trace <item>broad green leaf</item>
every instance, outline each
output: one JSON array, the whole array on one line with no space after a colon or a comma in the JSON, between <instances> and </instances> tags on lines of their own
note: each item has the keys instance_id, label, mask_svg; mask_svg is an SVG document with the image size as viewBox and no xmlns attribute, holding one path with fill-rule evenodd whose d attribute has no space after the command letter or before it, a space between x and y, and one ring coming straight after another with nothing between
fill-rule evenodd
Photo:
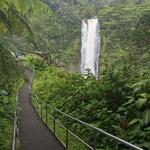
<instances>
[{"instance_id":1,"label":"broad green leaf","mask_svg":"<svg viewBox=\"0 0 150 150\"><path fill-rule=\"evenodd\" d=\"M150 131L150 127L148 127L143 130Z\"/></svg>"},{"instance_id":2,"label":"broad green leaf","mask_svg":"<svg viewBox=\"0 0 150 150\"><path fill-rule=\"evenodd\" d=\"M122 106L126 106L132 103L132 101L133 103L135 99L132 97L127 97L130 98L127 102L122 105Z\"/></svg>"},{"instance_id":3,"label":"broad green leaf","mask_svg":"<svg viewBox=\"0 0 150 150\"><path fill-rule=\"evenodd\" d=\"M8 94L8 92L4 90L1 90L0 93L1 96L7 96Z\"/></svg>"},{"instance_id":4,"label":"broad green leaf","mask_svg":"<svg viewBox=\"0 0 150 150\"><path fill-rule=\"evenodd\" d=\"M129 125L132 125L140 121L139 120L138 118L135 118L133 119L129 122Z\"/></svg>"},{"instance_id":5,"label":"broad green leaf","mask_svg":"<svg viewBox=\"0 0 150 150\"><path fill-rule=\"evenodd\" d=\"M121 128L118 126L112 125L112 126L116 131L117 132L122 136L126 135L125 134L125 131Z\"/></svg>"},{"instance_id":6,"label":"broad green leaf","mask_svg":"<svg viewBox=\"0 0 150 150\"><path fill-rule=\"evenodd\" d=\"M139 98L137 102L136 103L137 107L140 108L147 102L147 99L145 98Z\"/></svg>"},{"instance_id":7,"label":"broad green leaf","mask_svg":"<svg viewBox=\"0 0 150 150\"><path fill-rule=\"evenodd\" d=\"M143 93L141 94L140 95L140 96L146 99L148 98L148 94L147 93Z\"/></svg>"},{"instance_id":8,"label":"broad green leaf","mask_svg":"<svg viewBox=\"0 0 150 150\"><path fill-rule=\"evenodd\" d=\"M150 148L150 142L145 142L139 145L142 147L144 147L148 149Z\"/></svg>"},{"instance_id":9,"label":"broad green leaf","mask_svg":"<svg viewBox=\"0 0 150 150\"><path fill-rule=\"evenodd\" d=\"M147 125L150 121L150 109L146 109L143 114L144 124Z\"/></svg>"}]
</instances>

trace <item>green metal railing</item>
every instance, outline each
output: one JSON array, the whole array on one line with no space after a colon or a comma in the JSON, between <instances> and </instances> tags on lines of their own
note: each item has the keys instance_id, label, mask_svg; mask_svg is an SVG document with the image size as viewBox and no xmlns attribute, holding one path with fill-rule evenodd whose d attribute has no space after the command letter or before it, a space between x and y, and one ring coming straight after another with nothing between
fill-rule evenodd
<instances>
[{"instance_id":1,"label":"green metal railing","mask_svg":"<svg viewBox=\"0 0 150 150\"><path fill-rule=\"evenodd\" d=\"M111 134L105 131L94 126L84 122L63 112L49 105L42 103L38 103L39 100L36 94L35 97L35 103L34 105L37 111L41 117L42 119L49 128L48 121L49 117L53 122L53 129L52 131L56 137L60 140L67 150L69 149L68 144L69 146L69 139L68 135L70 134L76 139L81 142L84 146L90 150L96 150L97 148L97 138L99 134L102 134L107 137L116 141L129 148L135 150L144 150L126 141ZM91 139L93 139L92 146L88 143L83 140L78 136L71 131L69 130L68 126L69 120L74 121L72 122L77 123L85 127L92 129L94 137ZM65 145L60 139L57 135L56 132L56 124L57 124L62 128L65 130L66 137L65 141ZM62 117L66 117L65 122L65 127L59 120L58 122L56 114ZM52 114L48 111L49 109L54 112Z\"/></svg>"},{"instance_id":2,"label":"green metal railing","mask_svg":"<svg viewBox=\"0 0 150 150\"><path fill-rule=\"evenodd\" d=\"M13 134L13 139L12 146L12 150L16 150L17 148L18 134L18 97L19 99L18 95L18 91L17 90L16 99L16 104L15 108L14 121Z\"/></svg>"}]
</instances>

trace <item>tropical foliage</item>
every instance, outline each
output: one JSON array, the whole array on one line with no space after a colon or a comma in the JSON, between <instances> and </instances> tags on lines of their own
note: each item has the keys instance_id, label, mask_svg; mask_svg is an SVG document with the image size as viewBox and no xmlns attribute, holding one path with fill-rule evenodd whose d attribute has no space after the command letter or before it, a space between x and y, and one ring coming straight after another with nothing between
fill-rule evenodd
<instances>
[{"instance_id":1,"label":"tropical foliage","mask_svg":"<svg viewBox=\"0 0 150 150\"><path fill-rule=\"evenodd\" d=\"M15 101L17 89L18 89L22 78L21 73L22 73L21 62L19 64L18 54L20 53L16 52L25 48L24 43L26 42L25 40L27 36L31 36L34 37L28 19L31 15L32 14L34 14L34 11L41 10L41 11L49 13L49 8L45 5L39 1L27 1L23 2L22 0L0 0L0 121L0 149L6 150L10 149L12 142L13 123L15 108ZM40 6L42 5L43 7Z\"/></svg>"},{"instance_id":2,"label":"tropical foliage","mask_svg":"<svg viewBox=\"0 0 150 150\"><path fill-rule=\"evenodd\" d=\"M22 63L19 58L20 54L27 54L23 62L28 66L35 65L36 73L35 80L33 86L33 96L38 93L40 99L76 117L103 129L120 137L132 143L134 143L146 149L149 149L150 125L150 62L150 4L149 0L68 0L28 0L24 1L20 0L0 0L0 121L0 149L10 149L12 128L13 114L15 103L15 96L22 74ZM101 27L101 48L100 71L100 80L96 81L89 71L87 79L76 73L69 75L68 71L79 72L81 39L80 38L81 34L80 27L82 19L95 17L96 15L100 21ZM104 137L98 136L99 143L98 147L102 149L123 149L123 145L117 145L114 147L113 142ZM83 138L90 143L91 141L86 134L86 130L81 129ZM69 124L76 133L80 130L76 124ZM63 69L57 68L62 66ZM91 134L90 130L88 133Z\"/></svg>"},{"instance_id":3,"label":"tropical foliage","mask_svg":"<svg viewBox=\"0 0 150 150\"><path fill-rule=\"evenodd\" d=\"M41 61L34 58L30 61L35 63L36 73L34 82L33 87L33 103L37 104L36 103L37 99L35 97L35 93L39 98L38 103L42 103L41 102L52 105L65 112L86 122L94 125L107 131L124 139L141 147L149 149L149 135L150 137L149 125L150 121L149 116L149 90L150 86L149 83L149 79L145 79L134 83L130 83L132 82L121 77L123 76L118 72L104 72L101 76L101 80L97 81L89 72L88 77L89 78L85 78L80 75L76 74L69 74L60 69L53 67L48 67L47 65L41 66ZM94 133L85 128L79 128L78 124L74 124L70 121L70 129L81 137L89 143L92 143L91 139L87 137ZM99 141L97 146L102 149L126 149L121 145L114 145L113 141L99 135L98 137ZM58 118L62 121L62 117Z\"/></svg>"}]
</instances>

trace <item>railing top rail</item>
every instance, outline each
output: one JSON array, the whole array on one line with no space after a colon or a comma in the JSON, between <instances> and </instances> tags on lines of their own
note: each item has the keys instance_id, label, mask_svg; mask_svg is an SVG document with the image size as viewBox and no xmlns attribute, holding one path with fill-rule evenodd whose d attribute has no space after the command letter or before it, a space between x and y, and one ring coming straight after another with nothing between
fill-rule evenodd
<instances>
[{"instance_id":1,"label":"railing top rail","mask_svg":"<svg viewBox=\"0 0 150 150\"><path fill-rule=\"evenodd\" d=\"M111 138L124 144L130 147L131 148L133 148L137 150L144 150L126 141L111 134L101 129L87 123L80 120L65 113L51 106L50 107L54 109L58 112L64 115L64 116L68 116L67 117L72 119L84 125L97 131L104 134L105 135Z\"/></svg>"},{"instance_id":2,"label":"railing top rail","mask_svg":"<svg viewBox=\"0 0 150 150\"><path fill-rule=\"evenodd\" d=\"M108 137L109 137L127 146L133 149L138 150L143 150L143 149L136 146L124 140L109 133L101 129L89 124L74 117L69 115L69 114L66 113L61 111L61 110L58 109L54 107L49 105L50 104L45 104L43 105L48 106L54 110L67 117L78 122L83 125L93 129L94 130L107 136ZM37 94L36 97L38 100Z\"/></svg>"}]
</instances>

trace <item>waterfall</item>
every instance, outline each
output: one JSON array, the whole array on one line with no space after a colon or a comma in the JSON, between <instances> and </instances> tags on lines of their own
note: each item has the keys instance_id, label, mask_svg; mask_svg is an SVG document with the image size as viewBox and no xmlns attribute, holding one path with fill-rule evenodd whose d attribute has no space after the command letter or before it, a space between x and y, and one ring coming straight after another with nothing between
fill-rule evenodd
<instances>
[{"instance_id":1,"label":"waterfall","mask_svg":"<svg viewBox=\"0 0 150 150\"><path fill-rule=\"evenodd\" d=\"M100 36L99 34L100 28L99 24L98 19L94 18L95 19L89 19L85 21L84 19L82 22L82 27L81 31L82 35L82 39L81 56L81 73L84 74L85 74L87 69L89 69L92 74L98 78L99 59L100 49Z\"/></svg>"}]
</instances>

